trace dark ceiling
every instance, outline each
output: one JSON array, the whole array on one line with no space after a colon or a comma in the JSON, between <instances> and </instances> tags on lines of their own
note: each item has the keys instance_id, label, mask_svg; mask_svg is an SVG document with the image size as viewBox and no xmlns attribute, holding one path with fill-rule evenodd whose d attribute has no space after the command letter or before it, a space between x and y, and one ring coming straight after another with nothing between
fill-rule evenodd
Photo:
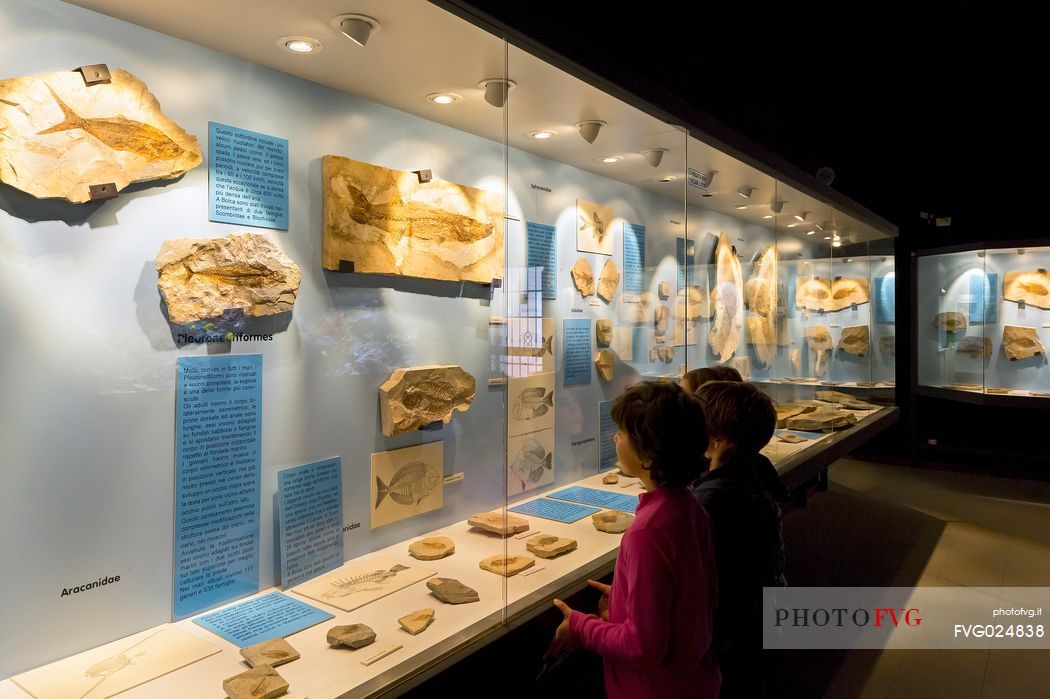
<instances>
[{"instance_id":1,"label":"dark ceiling","mask_svg":"<svg viewBox=\"0 0 1050 699\"><path fill-rule=\"evenodd\" d=\"M922 221L920 212L952 217L954 231L971 239L1044 236L1028 222L1042 196L1038 173L1047 152L1045 118L1035 105L1046 85L1045 75L1037 75L1046 58L1037 57L1036 18L1003 20L991 14L920 19L913 16L862 15L866 7L839 7L826 14L805 16L793 5L791 19L777 14L789 9L736 5L733 12L714 10L703 4L651 3L614 11L611 4L471 0L470 5L561 55L694 124L706 114L813 175L823 165L836 170L833 188L900 226L902 235L918 235L935 224Z\"/></svg>"}]
</instances>

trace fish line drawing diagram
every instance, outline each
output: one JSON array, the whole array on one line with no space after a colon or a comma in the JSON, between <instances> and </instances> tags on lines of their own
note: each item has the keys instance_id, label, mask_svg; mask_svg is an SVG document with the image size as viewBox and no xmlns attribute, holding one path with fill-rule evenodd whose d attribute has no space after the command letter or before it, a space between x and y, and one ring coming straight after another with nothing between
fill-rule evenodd
<instances>
[{"instance_id":1,"label":"fish line drawing diagram","mask_svg":"<svg viewBox=\"0 0 1050 699\"><path fill-rule=\"evenodd\" d=\"M443 507L444 466L443 441L426 444L372 454L371 463L371 503L370 517L371 527L375 528Z\"/></svg>"},{"instance_id":2,"label":"fish line drawing diagram","mask_svg":"<svg viewBox=\"0 0 1050 699\"><path fill-rule=\"evenodd\" d=\"M351 611L432 576L434 571L404 564L393 559L378 557L359 563L347 564L331 572L312 579L294 588L297 593L345 611Z\"/></svg>"},{"instance_id":3,"label":"fish line drawing diagram","mask_svg":"<svg viewBox=\"0 0 1050 699\"><path fill-rule=\"evenodd\" d=\"M418 504L437 488L441 486L442 476L434 466L420 461L415 461L401 467L387 485L381 477L376 475L376 492L375 509L379 508L385 498L389 497L392 501L402 505L413 506Z\"/></svg>"},{"instance_id":4,"label":"fish line drawing diagram","mask_svg":"<svg viewBox=\"0 0 1050 699\"><path fill-rule=\"evenodd\" d=\"M514 377L540 373L548 373L554 370L555 319L530 317L509 318L507 357L507 375Z\"/></svg>"},{"instance_id":5,"label":"fish line drawing diagram","mask_svg":"<svg viewBox=\"0 0 1050 699\"><path fill-rule=\"evenodd\" d=\"M507 495L516 495L554 482L554 429L547 429L510 438L508 453Z\"/></svg>"},{"instance_id":6,"label":"fish line drawing diagram","mask_svg":"<svg viewBox=\"0 0 1050 699\"><path fill-rule=\"evenodd\" d=\"M331 588L320 596L327 600L337 597L342 597L367 592L374 592L383 590L385 583L402 571L409 570L409 567L399 564L395 564L386 570L381 568L367 573L332 579L329 584Z\"/></svg>"},{"instance_id":7,"label":"fish line drawing diagram","mask_svg":"<svg viewBox=\"0 0 1050 699\"><path fill-rule=\"evenodd\" d=\"M613 242L612 227L614 216L613 208L584 200L578 199L576 203L578 228L577 233L577 252L589 252L612 256L614 247Z\"/></svg>"},{"instance_id":8,"label":"fish line drawing diagram","mask_svg":"<svg viewBox=\"0 0 1050 699\"><path fill-rule=\"evenodd\" d=\"M555 423L555 373L542 373L521 377L511 377L508 381L508 435L514 436L543 429L553 428Z\"/></svg>"}]
</instances>

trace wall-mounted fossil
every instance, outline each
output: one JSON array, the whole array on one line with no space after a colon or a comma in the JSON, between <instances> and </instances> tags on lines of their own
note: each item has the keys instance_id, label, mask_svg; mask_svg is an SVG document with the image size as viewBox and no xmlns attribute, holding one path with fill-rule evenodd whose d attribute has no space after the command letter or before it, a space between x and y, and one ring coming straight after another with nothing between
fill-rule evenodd
<instances>
[{"instance_id":1,"label":"wall-mounted fossil","mask_svg":"<svg viewBox=\"0 0 1050 699\"><path fill-rule=\"evenodd\" d=\"M818 375L822 375L826 366L824 362L833 347L833 340L828 326L822 325L818 326L809 326L803 328L803 336L810 350L816 352L816 361L814 367L814 372Z\"/></svg>"},{"instance_id":2,"label":"wall-mounted fossil","mask_svg":"<svg viewBox=\"0 0 1050 699\"><path fill-rule=\"evenodd\" d=\"M431 365L418 367L396 369L379 388L382 431L385 436L392 436L411 431L439 421L449 424L455 411L466 412L475 398L475 378L457 365Z\"/></svg>"},{"instance_id":3,"label":"wall-mounted fossil","mask_svg":"<svg viewBox=\"0 0 1050 699\"><path fill-rule=\"evenodd\" d=\"M716 252L716 294L713 301L714 309L714 322L709 335L708 342L719 363L725 363L736 351L739 344L743 313L743 288L741 265L727 235L723 232L719 236Z\"/></svg>"},{"instance_id":4,"label":"wall-mounted fossil","mask_svg":"<svg viewBox=\"0 0 1050 699\"><path fill-rule=\"evenodd\" d=\"M957 353L974 357L983 358L989 358L993 355L992 341L990 337L969 336L965 336L960 339L956 349Z\"/></svg>"},{"instance_id":5,"label":"wall-mounted fossil","mask_svg":"<svg viewBox=\"0 0 1050 699\"><path fill-rule=\"evenodd\" d=\"M1017 360L1044 354L1045 350L1039 338L1037 329L1032 327L1005 325L1003 331L1003 349L1009 360Z\"/></svg>"},{"instance_id":6,"label":"wall-mounted fossil","mask_svg":"<svg viewBox=\"0 0 1050 699\"><path fill-rule=\"evenodd\" d=\"M608 350L599 350L595 356L594 363L601 377L606 381L612 381L614 373L614 358L612 352Z\"/></svg>"},{"instance_id":7,"label":"wall-mounted fossil","mask_svg":"<svg viewBox=\"0 0 1050 699\"><path fill-rule=\"evenodd\" d=\"M570 272L574 285L579 291L584 299L595 293L595 283L593 271L587 259L580 257L574 264Z\"/></svg>"},{"instance_id":8,"label":"wall-mounted fossil","mask_svg":"<svg viewBox=\"0 0 1050 699\"><path fill-rule=\"evenodd\" d=\"M870 344L869 327L866 325L859 325L843 328L841 336L836 349L860 357L865 356L868 352Z\"/></svg>"},{"instance_id":9,"label":"wall-mounted fossil","mask_svg":"<svg viewBox=\"0 0 1050 699\"><path fill-rule=\"evenodd\" d=\"M599 319L595 321L596 341L599 346L607 346L613 341L613 328L612 321L608 319Z\"/></svg>"},{"instance_id":10,"label":"wall-mounted fossil","mask_svg":"<svg viewBox=\"0 0 1050 699\"><path fill-rule=\"evenodd\" d=\"M934 325L937 330L953 333L967 328L968 322L965 314L958 312L949 311L936 314L934 318Z\"/></svg>"},{"instance_id":11,"label":"wall-mounted fossil","mask_svg":"<svg viewBox=\"0 0 1050 699\"><path fill-rule=\"evenodd\" d=\"M818 311L833 312L848 308L855 304L868 303L870 299L868 279L860 277L839 277L832 279L817 277L805 281L797 286L795 302L796 307Z\"/></svg>"},{"instance_id":12,"label":"wall-mounted fossil","mask_svg":"<svg viewBox=\"0 0 1050 699\"><path fill-rule=\"evenodd\" d=\"M605 262L600 273L597 286L597 295L607 302L611 302L614 296L621 278L621 275L611 257Z\"/></svg>"},{"instance_id":13,"label":"wall-mounted fossil","mask_svg":"<svg viewBox=\"0 0 1050 699\"><path fill-rule=\"evenodd\" d=\"M1003 286L1003 297L1005 301L1021 302L1045 310L1050 310L1050 273L1042 269L1018 272L1007 272L1004 277Z\"/></svg>"}]
</instances>

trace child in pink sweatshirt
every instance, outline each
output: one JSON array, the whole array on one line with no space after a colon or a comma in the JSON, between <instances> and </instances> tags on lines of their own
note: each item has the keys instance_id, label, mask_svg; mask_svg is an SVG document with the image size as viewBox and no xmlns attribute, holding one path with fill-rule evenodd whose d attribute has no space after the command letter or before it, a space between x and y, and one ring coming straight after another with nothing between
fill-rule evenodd
<instances>
[{"instance_id":1,"label":"child in pink sweatshirt","mask_svg":"<svg viewBox=\"0 0 1050 699\"><path fill-rule=\"evenodd\" d=\"M599 616L573 611L559 599L553 602L565 615L547 655L565 654L578 644L604 657L605 690L609 699L680 698L717 698L721 677L711 648L713 619L717 603L715 560L709 519L686 487L704 470L707 439L702 409L696 399L673 382L645 382L629 387L612 405L612 417L619 428L615 438L621 472L642 479L647 491L640 495L635 520L623 536L611 586L587 581L605 593L599 606Z\"/></svg>"}]
</instances>

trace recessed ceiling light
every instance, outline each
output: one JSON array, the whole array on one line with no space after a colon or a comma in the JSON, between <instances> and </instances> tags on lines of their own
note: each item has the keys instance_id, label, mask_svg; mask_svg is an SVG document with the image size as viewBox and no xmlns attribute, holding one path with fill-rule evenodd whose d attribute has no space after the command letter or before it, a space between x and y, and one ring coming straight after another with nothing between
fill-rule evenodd
<instances>
[{"instance_id":1,"label":"recessed ceiling light","mask_svg":"<svg viewBox=\"0 0 1050 699\"><path fill-rule=\"evenodd\" d=\"M824 236L824 240L831 240L831 236Z\"/></svg>"},{"instance_id":2,"label":"recessed ceiling light","mask_svg":"<svg viewBox=\"0 0 1050 699\"><path fill-rule=\"evenodd\" d=\"M851 263L852 261L852 259L851 258L847 258L846 261L847 263Z\"/></svg>"},{"instance_id":3,"label":"recessed ceiling light","mask_svg":"<svg viewBox=\"0 0 1050 699\"><path fill-rule=\"evenodd\" d=\"M302 54L318 53L323 49L323 45L315 39L305 36L283 36L278 39L276 43L281 48L291 53Z\"/></svg>"},{"instance_id":4,"label":"recessed ceiling light","mask_svg":"<svg viewBox=\"0 0 1050 699\"><path fill-rule=\"evenodd\" d=\"M770 214L769 215L765 215L761 218L766 219L770 219L774 218L774 215Z\"/></svg>"},{"instance_id":5,"label":"recessed ceiling light","mask_svg":"<svg viewBox=\"0 0 1050 699\"><path fill-rule=\"evenodd\" d=\"M798 221L800 222L804 222L805 221L808 214L808 212L802 212L798 214L794 214L794 218Z\"/></svg>"},{"instance_id":6,"label":"recessed ceiling light","mask_svg":"<svg viewBox=\"0 0 1050 699\"><path fill-rule=\"evenodd\" d=\"M452 93L431 93L426 96L427 100L434 103L443 105L455 102L461 99L459 95Z\"/></svg>"},{"instance_id":7,"label":"recessed ceiling light","mask_svg":"<svg viewBox=\"0 0 1050 699\"><path fill-rule=\"evenodd\" d=\"M601 162L608 164L619 162L623 159L621 156L606 156L601 158Z\"/></svg>"},{"instance_id":8,"label":"recessed ceiling light","mask_svg":"<svg viewBox=\"0 0 1050 699\"><path fill-rule=\"evenodd\" d=\"M528 133L528 135L533 138L539 140L545 140L553 137L558 134L556 132L549 130L539 130Z\"/></svg>"},{"instance_id":9,"label":"recessed ceiling light","mask_svg":"<svg viewBox=\"0 0 1050 699\"><path fill-rule=\"evenodd\" d=\"M745 210L748 208L747 205L739 205L735 207L738 210Z\"/></svg>"},{"instance_id":10,"label":"recessed ceiling light","mask_svg":"<svg viewBox=\"0 0 1050 699\"><path fill-rule=\"evenodd\" d=\"M675 176L665 176L658 178L658 182L666 183L669 182L675 181Z\"/></svg>"},{"instance_id":11,"label":"recessed ceiling light","mask_svg":"<svg viewBox=\"0 0 1050 699\"><path fill-rule=\"evenodd\" d=\"M786 225L787 228L793 228L797 226L799 224L797 223L791 223Z\"/></svg>"},{"instance_id":12,"label":"recessed ceiling light","mask_svg":"<svg viewBox=\"0 0 1050 699\"><path fill-rule=\"evenodd\" d=\"M840 247L842 242L837 240L832 242L832 246L836 248Z\"/></svg>"},{"instance_id":13,"label":"recessed ceiling light","mask_svg":"<svg viewBox=\"0 0 1050 699\"><path fill-rule=\"evenodd\" d=\"M810 230L806 232L806 234L807 236L812 235L816 232L814 230Z\"/></svg>"},{"instance_id":14,"label":"recessed ceiling light","mask_svg":"<svg viewBox=\"0 0 1050 699\"><path fill-rule=\"evenodd\" d=\"M747 186L743 186L737 189L738 195L744 198L749 199L755 190L755 187Z\"/></svg>"}]
</instances>

